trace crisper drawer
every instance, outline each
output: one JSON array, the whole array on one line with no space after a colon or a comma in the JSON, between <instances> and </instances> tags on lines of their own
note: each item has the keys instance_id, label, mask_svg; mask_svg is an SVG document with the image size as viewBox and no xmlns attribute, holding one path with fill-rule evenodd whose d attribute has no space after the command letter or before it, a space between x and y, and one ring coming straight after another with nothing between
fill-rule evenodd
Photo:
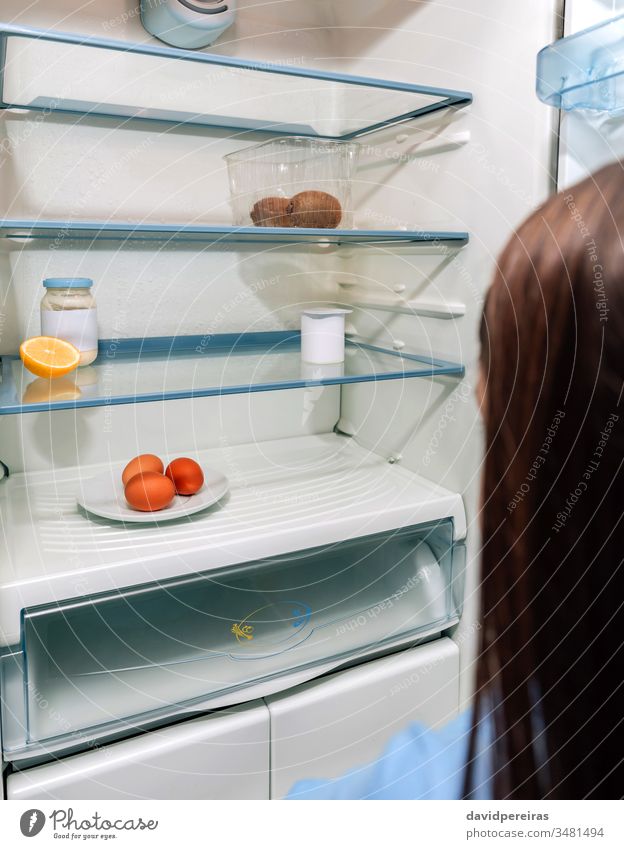
<instances>
[{"instance_id":1,"label":"crisper drawer","mask_svg":"<svg viewBox=\"0 0 624 849\"><path fill-rule=\"evenodd\" d=\"M21 650L4 659L3 720L5 747L8 752L47 741L74 740L83 731L102 733L122 723L143 722L220 697L222 704L239 702L280 689L275 680L296 672L312 679L316 671L374 652L447 626L458 617L457 567L451 520L431 524L197 575L193 577L23 610ZM16 731L16 717L22 716L23 740Z\"/></svg>"},{"instance_id":2,"label":"crisper drawer","mask_svg":"<svg viewBox=\"0 0 624 849\"><path fill-rule=\"evenodd\" d=\"M336 778L379 758L391 737L416 721L432 728L441 727L454 718L459 707L459 648L450 638L442 638L328 676L266 699L271 719L271 790L273 799L287 796L297 781L313 779L326 780Z\"/></svg>"},{"instance_id":3,"label":"crisper drawer","mask_svg":"<svg viewBox=\"0 0 624 849\"><path fill-rule=\"evenodd\" d=\"M263 702L253 702L243 708L233 708L158 730L38 767L12 772L7 779L7 799L12 800L39 799L97 800L104 799L269 799L269 713Z\"/></svg>"}]
</instances>

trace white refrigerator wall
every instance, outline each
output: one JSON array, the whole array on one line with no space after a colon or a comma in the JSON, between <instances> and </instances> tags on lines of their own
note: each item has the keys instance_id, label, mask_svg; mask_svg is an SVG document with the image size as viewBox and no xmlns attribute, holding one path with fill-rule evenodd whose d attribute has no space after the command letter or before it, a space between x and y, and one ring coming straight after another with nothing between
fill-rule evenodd
<instances>
[{"instance_id":1,"label":"white refrigerator wall","mask_svg":"<svg viewBox=\"0 0 624 849\"><path fill-rule=\"evenodd\" d=\"M124 458L162 443L189 450L217 445L225 430L235 442L330 430L342 410L341 426L374 452L400 456L405 466L465 495L470 524L469 559L478 554L477 478L482 455L480 427L473 395L476 377L477 329L483 294L508 233L551 189L552 112L535 98L535 54L555 36L557 0L434 0L427 2L368 0L242 1L237 23L213 49L229 55L309 65L473 91L473 106L365 138L356 185L356 223L362 226L466 229L471 235L470 246L459 252L401 249L270 248L261 252L242 250L147 249L101 245L89 250L62 246L56 251L16 244L0 253L0 352L14 351L24 335L38 333L38 308L44 276L94 276L103 337L269 330L298 327L301 304L331 300L361 303L397 299L463 303L466 317L446 321L358 308L352 326L363 337L466 362L465 382L415 380L324 391L311 403L303 392L279 392L270 396L93 410L49 416L38 414L0 423L3 457L15 470ZM3 142L0 163L0 198L3 217L111 219L147 222L226 223L231 222L224 154L264 139L251 133L228 139L229 131L163 127L145 122L13 112L0 118ZM137 0L110 0L105 4L75 0L40 0L26 7L18 0L2 0L4 20L133 41L149 41L139 22ZM470 570L465 620L457 636L467 668L477 634L475 569Z\"/></svg>"}]
</instances>

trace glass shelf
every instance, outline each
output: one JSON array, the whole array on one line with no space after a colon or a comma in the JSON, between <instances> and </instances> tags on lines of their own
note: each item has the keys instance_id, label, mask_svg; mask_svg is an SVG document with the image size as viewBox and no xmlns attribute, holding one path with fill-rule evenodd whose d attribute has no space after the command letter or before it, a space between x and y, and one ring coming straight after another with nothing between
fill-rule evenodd
<instances>
[{"instance_id":1,"label":"glass shelf","mask_svg":"<svg viewBox=\"0 0 624 849\"><path fill-rule=\"evenodd\" d=\"M7 239L39 239L58 242L77 240L149 241L156 242L192 242L215 245L232 243L361 245L413 243L458 243L463 246L469 239L468 233L459 231L416 230L334 229L265 227L244 227L172 224L167 225L102 222L71 222L36 220L0 220L0 237Z\"/></svg>"},{"instance_id":2,"label":"glass shelf","mask_svg":"<svg viewBox=\"0 0 624 849\"><path fill-rule=\"evenodd\" d=\"M473 97L468 92L299 68L293 64L273 65L201 52L169 48L150 43L138 44L0 23L0 106L150 120L338 139L349 139L441 109L470 103Z\"/></svg>"},{"instance_id":3,"label":"glass shelf","mask_svg":"<svg viewBox=\"0 0 624 849\"><path fill-rule=\"evenodd\" d=\"M421 377L453 376L459 378L464 375L463 365L418 355L402 354L367 344L347 340L345 364L322 366L303 363L300 356L300 334L294 331L117 340L102 340L98 359L90 366L53 381L37 378L25 369L18 356L3 356L0 389L0 415L190 398Z\"/></svg>"},{"instance_id":4,"label":"glass shelf","mask_svg":"<svg viewBox=\"0 0 624 849\"><path fill-rule=\"evenodd\" d=\"M537 62L537 93L539 98L549 105L568 111L576 109L602 110L616 115L624 110L624 15L612 19L557 41L540 51Z\"/></svg>"}]
</instances>

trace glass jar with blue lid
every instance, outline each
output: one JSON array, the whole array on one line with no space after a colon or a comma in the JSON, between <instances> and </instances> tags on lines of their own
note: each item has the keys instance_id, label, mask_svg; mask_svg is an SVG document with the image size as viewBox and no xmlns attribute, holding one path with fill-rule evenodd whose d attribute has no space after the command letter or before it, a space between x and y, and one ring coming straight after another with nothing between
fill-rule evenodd
<instances>
[{"instance_id":1,"label":"glass jar with blue lid","mask_svg":"<svg viewBox=\"0 0 624 849\"><path fill-rule=\"evenodd\" d=\"M96 359L98 351L97 309L95 299L92 293L93 280L89 278L47 278L42 282L46 292L41 302L41 334L64 339L72 344L79 350L81 355L80 366L87 366Z\"/></svg>"}]
</instances>

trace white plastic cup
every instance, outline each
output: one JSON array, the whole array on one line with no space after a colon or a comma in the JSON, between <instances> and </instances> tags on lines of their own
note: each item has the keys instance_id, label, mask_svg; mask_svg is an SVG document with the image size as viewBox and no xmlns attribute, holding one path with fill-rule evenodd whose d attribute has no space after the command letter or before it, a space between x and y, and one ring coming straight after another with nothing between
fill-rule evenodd
<instances>
[{"instance_id":1,"label":"white plastic cup","mask_svg":"<svg viewBox=\"0 0 624 849\"><path fill-rule=\"evenodd\" d=\"M313 308L304 310L301 319L301 357L304 362L324 365L344 362L345 356L345 316L353 310L339 308L327 307L325 308Z\"/></svg>"}]
</instances>

